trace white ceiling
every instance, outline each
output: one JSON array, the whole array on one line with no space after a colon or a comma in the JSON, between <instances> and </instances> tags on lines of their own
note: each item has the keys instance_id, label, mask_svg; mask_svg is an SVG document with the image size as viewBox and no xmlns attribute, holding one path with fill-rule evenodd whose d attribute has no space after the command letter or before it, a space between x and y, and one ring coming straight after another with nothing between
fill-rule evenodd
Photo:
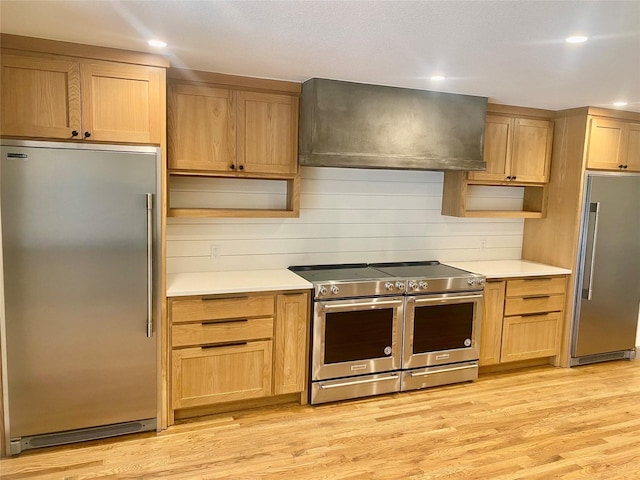
<instances>
[{"instance_id":1,"label":"white ceiling","mask_svg":"<svg viewBox=\"0 0 640 480\"><path fill-rule=\"evenodd\" d=\"M583 106L611 107L614 100L628 100L625 110L640 111L640 0L622 1L449 1L349 0L243 1L56 1L0 0L0 24L1 32L143 51L155 51L145 43L151 37L163 38L169 45L164 51L173 66L248 76L299 81L318 77L485 96L492 102L557 110ZM565 37L575 34L589 35L588 43L573 45L565 43ZM444 73L448 78L439 84L428 79L434 73Z\"/></svg>"}]
</instances>

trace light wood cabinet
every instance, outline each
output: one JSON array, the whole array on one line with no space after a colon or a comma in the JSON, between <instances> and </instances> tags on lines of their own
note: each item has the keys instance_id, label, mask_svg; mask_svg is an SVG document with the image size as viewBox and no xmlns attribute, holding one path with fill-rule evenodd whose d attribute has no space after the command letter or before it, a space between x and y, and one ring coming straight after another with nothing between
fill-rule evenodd
<instances>
[{"instance_id":1,"label":"light wood cabinet","mask_svg":"<svg viewBox=\"0 0 640 480\"><path fill-rule=\"evenodd\" d=\"M282 394L299 392L305 389L305 379L307 371L307 354L308 348L307 321L309 306L309 297L307 293L297 293L293 294L281 294L276 297L276 309L277 321L275 333L275 345L274 366L275 380L274 384L275 394Z\"/></svg>"},{"instance_id":2,"label":"light wood cabinet","mask_svg":"<svg viewBox=\"0 0 640 480\"><path fill-rule=\"evenodd\" d=\"M52 55L45 56L8 54L2 53L2 118L0 128L3 135L8 136L118 142L129 143L160 144L162 139L164 84L165 72L163 68L86 59L78 59Z\"/></svg>"},{"instance_id":3,"label":"light wood cabinet","mask_svg":"<svg viewBox=\"0 0 640 480\"><path fill-rule=\"evenodd\" d=\"M168 96L168 156L170 169L222 172L229 171L232 165L235 169L236 147L236 96L232 90L203 85L179 84L170 84Z\"/></svg>"},{"instance_id":4,"label":"light wood cabinet","mask_svg":"<svg viewBox=\"0 0 640 480\"><path fill-rule=\"evenodd\" d=\"M444 176L442 214L461 217L484 218L541 218L545 215L546 199L546 184L549 179L554 127L553 112L542 110L500 105L489 105L486 121L483 159L486 163L486 170L465 172L447 171ZM522 189L522 209L476 209L470 204L474 189L479 187L497 189Z\"/></svg>"},{"instance_id":5,"label":"light wood cabinet","mask_svg":"<svg viewBox=\"0 0 640 480\"><path fill-rule=\"evenodd\" d=\"M8 136L54 138L73 138L72 132L76 131L78 136L81 129L80 71L78 62L52 58L42 58L3 54L1 58L1 119L0 130L2 134Z\"/></svg>"},{"instance_id":6,"label":"light wood cabinet","mask_svg":"<svg viewBox=\"0 0 640 480\"><path fill-rule=\"evenodd\" d=\"M617 170L640 171L640 123L634 123L622 120L594 117L590 117L589 123L588 143L586 157L587 169Z\"/></svg>"},{"instance_id":7,"label":"light wood cabinet","mask_svg":"<svg viewBox=\"0 0 640 480\"><path fill-rule=\"evenodd\" d=\"M516 361L557 356L560 352L563 314L565 301L566 276L556 277L528 278L486 282L485 288L485 302L481 335L479 365L483 366Z\"/></svg>"},{"instance_id":8,"label":"light wood cabinet","mask_svg":"<svg viewBox=\"0 0 640 480\"><path fill-rule=\"evenodd\" d=\"M174 409L199 406L214 403L248 399L271 395L272 365L272 340L264 341L247 342L242 344L225 344L173 350L172 357L172 386L173 398L172 405Z\"/></svg>"},{"instance_id":9,"label":"light wood cabinet","mask_svg":"<svg viewBox=\"0 0 640 480\"><path fill-rule=\"evenodd\" d=\"M306 390L309 308L309 293L305 291L271 292L174 298L169 300L171 332L171 372L170 389L172 410L178 410L230 402L264 398L273 396L300 393Z\"/></svg>"},{"instance_id":10,"label":"light wood cabinet","mask_svg":"<svg viewBox=\"0 0 640 480\"><path fill-rule=\"evenodd\" d=\"M549 120L522 118L488 114L486 120L485 133L484 160L486 164L486 171L480 172L469 172L468 176L469 180L496 182L513 181L529 183L544 183L548 181L553 133L553 122Z\"/></svg>"},{"instance_id":11,"label":"light wood cabinet","mask_svg":"<svg viewBox=\"0 0 640 480\"><path fill-rule=\"evenodd\" d=\"M280 175L289 178L297 173L298 100L297 96L282 94L246 91L203 84L183 83L175 81L170 83L168 101L168 125L169 169L214 174Z\"/></svg>"},{"instance_id":12,"label":"light wood cabinet","mask_svg":"<svg viewBox=\"0 0 640 480\"><path fill-rule=\"evenodd\" d=\"M224 177L246 182L255 179L286 182L286 204L279 208L262 208L259 204L254 208L203 207L198 201L172 206L168 212L168 216L185 217L295 217L299 215L298 131L299 99L302 84L177 69L169 69L167 134L168 138L168 163L170 178L181 176Z\"/></svg>"},{"instance_id":13,"label":"light wood cabinet","mask_svg":"<svg viewBox=\"0 0 640 480\"><path fill-rule=\"evenodd\" d=\"M496 364L500 362L500 354L502 339L502 330L504 306L505 288L506 281L490 281L485 284L484 291L484 300L483 317L480 331L481 333L479 355L479 366Z\"/></svg>"}]
</instances>

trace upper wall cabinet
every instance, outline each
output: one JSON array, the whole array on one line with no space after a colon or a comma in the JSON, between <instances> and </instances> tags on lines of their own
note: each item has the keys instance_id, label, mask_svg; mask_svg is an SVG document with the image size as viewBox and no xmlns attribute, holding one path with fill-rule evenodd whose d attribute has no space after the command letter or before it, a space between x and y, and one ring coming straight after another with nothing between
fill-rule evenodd
<instances>
[{"instance_id":1,"label":"upper wall cabinet","mask_svg":"<svg viewBox=\"0 0 640 480\"><path fill-rule=\"evenodd\" d=\"M608 118L590 117L588 123L588 144L586 154L587 169L616 170L640 171L640 123Z\"/></svg>"},{"instance_id":2,"label":"upper wall cabinet","mask_svg":"<svg viewBox=\"0 0 640 480\"><path fill-rule=\"evenodd\" d=\"M177 217L295 217L299 216L300 180L298 168L298 124L301 84L296 83L171 68L169 72L167 117L168 166L170 194L179 177L223 177L231 192L238 182L250 182L257 179L275 184L286 182L286 199L281 207L257 205L250 207L229 208L221 196L219 206L192 195L173 195L174 201L169 202L168 216ZM277 194L277 204L283 199Z\"/></svg>"},{"instance_id":3,"label":"upper wall cabinet","mask_svg":"<svg viewBox=\"0 0 640 480\"><path fill-rule=\"evenodd\" d=\"M549 179L554 125L552 111L489 104L485 127L484 158L486 165L486 171L447 171L444 176L442 214L463 217L526 218L543 218L546 204L546 185ZM480 186L484 188L522 190L522 208L518 210L480 209L471 207L470 192Z\"/></svg>"},{"instance_id":4,"label":"upper wall cabinet","mask_svg":"<svg viewBox=\"0 0 640 480\"><path fill-rule=\"evenodd\" d=\"M484 154L487 170L482 172L469 172L468 179L495 182L513 181L531 183L544 183L548 181L553 135L553 120L526 118L520 118L515 116L497 115L488 114L486 120Z\"/></svg>"},{"instance_id":5,"label":"upper wall cabinet","mask_svg":"<svg viewBox=\"0 0 640 480\"><path fill-rule=\"evenodd\" d=\"M298 125L298 94L252 90L248 85L224 85L234 80L228 76L198 72L197 81L177 79L170 80L168 100L168 153L170 170L193 174L257 176L290 178L298 172L297 153ZM254 79L256 87L264 89L274 86L266 80L263 86Z\"/></svg>"},{"instance_id":6,"label":"upper wall cabinet","mask_svg":"<svg viewBox=\"0 0 640 480\"><path fill-rule=\"evenodd\" d=\"M156 67L76 58L71 57L2 51L2 76L1 92L2 100L0 131L6 136L132 143L161 144L165 69Z\"/></svg>"}]
</instances>

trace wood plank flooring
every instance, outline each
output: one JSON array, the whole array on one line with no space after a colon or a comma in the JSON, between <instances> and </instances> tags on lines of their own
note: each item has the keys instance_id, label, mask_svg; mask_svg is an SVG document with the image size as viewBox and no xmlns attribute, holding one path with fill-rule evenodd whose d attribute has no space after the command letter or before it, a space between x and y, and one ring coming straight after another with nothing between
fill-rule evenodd
<instances>
[{"instance_id":1,"label":"wood plank flooring","mask_svg":"<svg viewBox=\"0 0 640 480\"><path fill-rule=\"evenodd\" d=\"M160 434L148 433L22 453L19 457L0 461L0 475L4 480L27 479L174 479L186 480L293 479L354 480L377 479L512 479L640 479L640 360L611 362L569 369L542 367L484 375L476 382L312 407L295 405L265 408L237 414L222 414L171 427Z\"/></svg>"}]
</instances>

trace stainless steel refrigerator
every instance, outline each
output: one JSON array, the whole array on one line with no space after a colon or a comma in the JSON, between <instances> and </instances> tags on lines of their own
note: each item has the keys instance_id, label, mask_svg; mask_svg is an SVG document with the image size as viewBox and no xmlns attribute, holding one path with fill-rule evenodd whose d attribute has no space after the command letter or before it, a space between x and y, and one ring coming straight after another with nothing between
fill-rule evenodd
<instances>
[{"instance_id":1,"label":"stainless steel refrigerator","mask_svg":"<svg viewBox=\"0 0 640 480\"><path fill-rule=\"evenodd\" d=\"M571 366L609 360L635 357L635 344L640 302L640 174L626 173L605 173L587 172L580 237L572 341Z\"/></svg>"},{"instance_id":2,"label":"stainless steel refrigerator","mask_svg":"<svg viewBox=\"0 0 640 480\"><path fill-rule=\"evenodd\" d=\"M157 335L160 295L158 283L160 210L160 157L159 148L2 140L0 163L0 206L2 245L2 292L0 306L3 358L3 379L5 386L5 430L9 453L16 454L26 449L156 429L158 380L157 367Z\"/></svg>"}]
</instances>

